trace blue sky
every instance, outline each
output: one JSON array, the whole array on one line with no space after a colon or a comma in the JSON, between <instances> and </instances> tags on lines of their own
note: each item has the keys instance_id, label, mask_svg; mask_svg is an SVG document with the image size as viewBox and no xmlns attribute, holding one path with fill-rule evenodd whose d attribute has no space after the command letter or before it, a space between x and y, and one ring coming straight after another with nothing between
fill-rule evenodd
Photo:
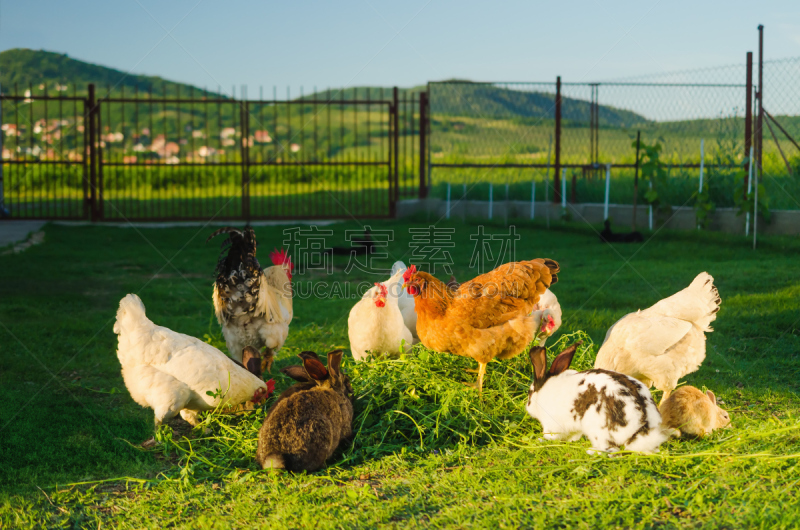
<instances>
[{"instance_id":1,"label":"blue sky","mask_svg":"<svg viewBox=\"0 0 800 530\"><path fill-rule=\"evenodd\" d=\"M297 1L293 2L192 0L74 1L45 1L29 0L0 3L0 49L23 47L68 53L72 57L136 73L149 74L208 87L248 84L250 97L256 96L258 86L300 89L359 85L410 86L448 78L480 80L550 80L560 73L566 81L608 80L651 73L743 63L746 50L757 51L757 24L766 24L766 58L800 56L800 2L778 0L765 2L654 0L610 3L597 0L566 2L517 1L493 2L430 0Z\"/></svg>"}]
</instances>

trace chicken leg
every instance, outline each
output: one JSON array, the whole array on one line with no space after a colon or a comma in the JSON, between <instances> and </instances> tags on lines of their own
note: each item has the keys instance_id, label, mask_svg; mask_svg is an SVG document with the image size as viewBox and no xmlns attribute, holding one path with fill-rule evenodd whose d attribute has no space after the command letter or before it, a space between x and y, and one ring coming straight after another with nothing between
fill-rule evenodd
<instances>
[{"instance_id":1,"label":"chicken leg","mask_svg":"<svg viewBox=\"0 0 800 530\"><path fill-rule=\"evenodd\" d=\"M262 357L261 366L262 373L271 373L271 369L274 359L274 354L273 350L268 347L265 347L264 354Z\"/></svg>"},{"instance_id":2,"label":"chicken leg","mask_svg":"<svg viewBox=\"0 0 800 530\"><path fill-rule=\"evenodd\" d=\"M482 389L483 381L486 370L487 364L485 363L478 362L479 366L477 370L478 374L476 383L463 383L466 385L477 389L479 396L482 394ZM467 370L471 372L474 370Z\"/></svg>"},{"instance_id":3,"label":"chicken leg","mask_svg":"<svg viewBox=\"0 0 800 530\"><path fill-rule=\"evenodd\" d=\"M664 390L662 394L662 397L659 403L659 408L662 406L671 393L673 391L669 390Z\"/></svg>"}]
</instances>

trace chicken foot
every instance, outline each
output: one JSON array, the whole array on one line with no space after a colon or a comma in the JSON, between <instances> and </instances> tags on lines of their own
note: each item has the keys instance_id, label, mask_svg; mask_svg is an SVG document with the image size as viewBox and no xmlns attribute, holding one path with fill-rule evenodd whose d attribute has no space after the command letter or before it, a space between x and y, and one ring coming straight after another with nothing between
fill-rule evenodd
<instances>
[{"instance_id":1,"label":"chicken foot","mask_svg":"<svg viewBox=\"0 0 800 530\"><path fill-rule=\"evenodd\" d=\"M479 396L482 394L482 389L484 376L486 371L487 364L478 362L479 366L477 372L478 374L476 383L463 383L466 385L477 389ZM473 372L476 370L469 369L468 372Z\"/></svg>"},{"instance_id":2,"label":"chicken foot","mask_svg":"<svg viewBox=\"0 0 800 530\"><path fill-rule=\"evenodd\" d=\"M274 352L270 347L265 347L264 353L262 357L261 366L262 373L271 373L271 369L274 359Z\"/></svg>"}]
</instances>

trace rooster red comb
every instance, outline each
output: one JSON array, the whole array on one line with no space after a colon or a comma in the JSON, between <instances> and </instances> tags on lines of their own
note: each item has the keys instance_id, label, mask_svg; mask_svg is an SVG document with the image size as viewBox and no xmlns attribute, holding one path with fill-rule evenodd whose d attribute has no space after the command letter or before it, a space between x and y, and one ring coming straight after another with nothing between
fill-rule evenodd
<instances>
[{"instance_id":1,"label":"rooster red comb","mask_svg":"<svg viewBox=\"0 0 800 530\"><path fill-rule=\"evenodd\" d=\"M270 258L273 264L277 266L280 265L287 265L290 271L293 267L290 257L285 249L280 250L274 249L270 254Z\"/></svg>"},{"instance_id":2,"label":"rooster red comb","mask_svg":"<svg viewBox=\"0 0 800 530\"><path fill-rule=\"evenodd\" d=\"M408 282L412 274L416 273L417 269L415 265L410 265L406 270L403 275L403 278L404 282Z\"/></svg>"}]
</instances>

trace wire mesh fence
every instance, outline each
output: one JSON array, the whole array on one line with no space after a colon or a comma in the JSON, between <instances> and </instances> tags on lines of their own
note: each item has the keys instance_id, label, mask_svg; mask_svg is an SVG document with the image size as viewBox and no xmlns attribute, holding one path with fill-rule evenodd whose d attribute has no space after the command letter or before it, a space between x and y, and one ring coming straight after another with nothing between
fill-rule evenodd
<instances>
[{"instance_id":1,"label":"wire mesh fence","mask_svg":"<svg viewBox=\"0 0 800 530\"><path fill-rule=\"evenodd\" d=\"M766 197L760 198L766 202L765 206L774 209L800 209L800 88L800 58L789 58L764 62L763 73L764 84L763 105L765 113L762 126L763 143L762 168L761 177Z\"/></svg>"},{"instance_id":2,"label":"wire mesh fence","mask_svg":"<svg viewBox=\"0 0 800 530\"><path fill-rule=\"evenodd\" d=\"M749 93L753 109L754 91L747 91L746 65L730 65L716 68L662 73L596 83L561 83L561 122L558 128L555 120L556 83L473 83L461 81L437 82L429 85L431 103L430 176L434 196L444 197L446 182L467 190L467 198L488 200L488 184L501 186L493 199L531 200L531 180L541 182L548 178L550 199L561 190L553 187L558 177L567 176L567 196L579 202L603 202L605 192L604 165L612 164L611 203L631 204L636 157L634 142L638 131L644 144L660 144L669 182L661 196L672 205L690 205L699 187L701 157L704 165L704 181L711 200L719 207L735 207L735 192L741 185L747 165L745 118ZM764 124L763 162L766 188L774 209L797 209L799 156L787 154L797 148L787 136L773 143ZM799 104L800 58L764 62L765 110L772 105L778 113L776 119L795 140L800 130ZM555 175L555 136L560 136L560 173ZM647 186L641 186L639 200L643 204ZM789 171L793 159L798 169ZM786 154L786 163L780 155L780 149Z\"/></svg>"}]
</instances>

